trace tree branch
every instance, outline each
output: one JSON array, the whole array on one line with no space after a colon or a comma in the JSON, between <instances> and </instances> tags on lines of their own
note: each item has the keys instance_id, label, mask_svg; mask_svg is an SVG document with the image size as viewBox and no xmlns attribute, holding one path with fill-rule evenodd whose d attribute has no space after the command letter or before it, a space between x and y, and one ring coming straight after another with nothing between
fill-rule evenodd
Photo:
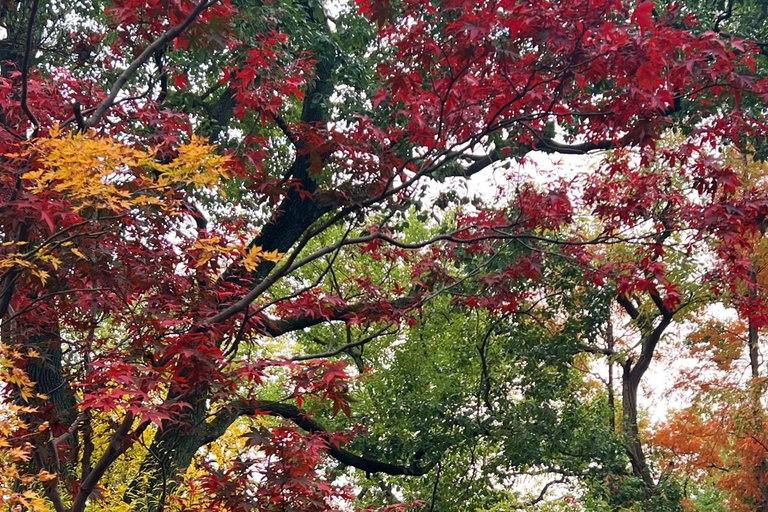
<instances>
[{"instance_id":1,"label":"tree branch","mask_svg":"<svg viewBox=\"0 0 768 512\"><path fill-rule=\"evenodd\" d=\"M618 353L610 348L606 348L597 346L580 343L577 347L579 351L599 355L603 355L611 357L617 355Z\"/></svg>"},{"instance_id":2,"label":"tree branch","mask_svg":"<svg viewBox=\"0 0 768 512\"><path fill-rule=\"evenodd\" d=\"M654 350L666 328L671 324L672 316L663 315L659 323L647 337L643 340L641 352L640 356L629 374L631 381L638 384L642 376L648 368L653 358Z\"/></svg>"},{"instance_id":3,"label":"tree branch","mask_svg":"<svg viewBox=\"0 0 768 512\"><path fill-rule=\"evenodd\" d=\"M188 16L185 20L170 29L148 46L145 49L120 75L114 84L109 94L98 106L94 112L84 123L85 129L90 128L96 125L114 103L119 93L127 82L138 70L142 66L161 48L181 35L188 26L192 24L199 15L219 0L202 0Z\"/></svg>"},{"instance_id":4,"label":"tree branch","mask_svg":"<svg viewBox=\"0 0 768 512\"><path fill-rule=\"evenodd\" d=\"M352 348L362 346L379 337L383 336L396 334L399 329L395 329L394 331L387 331L393 324L388 324L387 326L368 336L359 340L345 344L335 349L321 353L292 357L289 361L304 361L316 359L322 359L335 356L344 352Z\"/></svg>"},{"instance_id":5,"label":"tree branch","mask_svg":"<svg viewBox=\"0 0 768 512\"><path fill-rule=\"evenodd\" d=\"M559 484L566 482L567 476L563 476L555 480L549 482L544 485L539 495L535 499L530 500L521 507L517 508L527 508L535 505L543 501L549 488L554 485Z\"/></svg>"},{"instance_id":6,"label":"tree branch","mask_svg":"<svg viewBox=\"0 0 768 512\"><path fill-rule=\"evenodd\" d=\"M639 312L629 299L629 298L623 295L618 295L616 299L619 304L623 307L633 320L637 320L639 316Z\"/></svg>"},{"instance_id":7,"label":"tree branch","mask_svg":"<svg viewBox=\"0 0 768 512\"><path fill-rule=\"evenodd\" d=\"M271 401L255 401L233 404L221 410L208 425L202 444L204 445L214 441L224 434L231 424L240 416L264 413L283 418L290 421L306 432L328 436L329 432L318 422L294 405ZM354 467L369 473L382 473L394 476L422 476L430 472L437 463L438 459L424 466L416 462L404 465L393 464L359 456L336 446L332 443L328 443L327 453L332 457L344 465Z\"/></svg>"},{"instance_id":8,"label":"tree branch","mask_svg":"<svg viewBox=\"0 0 768 512\"><path fill-rule=\"evenodd\" d=\"M127 413L122 423L110 438L107 448L99 459L96 465L83 480L69 512L82 512L85 508L88 499L96 488L98 482L116 459L130 446L126 441L134 420L134 414ZM139 437L149 424L146 420L137 429L134 437Z\"/></svg>"}]
</instances>

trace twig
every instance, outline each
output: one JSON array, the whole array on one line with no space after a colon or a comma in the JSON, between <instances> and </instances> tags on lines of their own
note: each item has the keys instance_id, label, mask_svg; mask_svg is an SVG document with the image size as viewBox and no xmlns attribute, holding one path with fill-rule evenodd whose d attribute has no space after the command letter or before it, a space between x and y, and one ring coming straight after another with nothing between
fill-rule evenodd
<instances>
[{"instance_id":1,"label":"twig","mask_svg":"<svg viewBox=\"0 0 768 512\"><path fill-rule=\"evenodd\" d=\"M349 349L364 345L377 338L383 336L396 334L399 329L392 331L387 331L392 325L391 323L373 334L354 342L351 342L341 346L336 349L321 353L292 357L289 361L303 361L326 358L335 356Z\"/></svg>"}]
</instances>

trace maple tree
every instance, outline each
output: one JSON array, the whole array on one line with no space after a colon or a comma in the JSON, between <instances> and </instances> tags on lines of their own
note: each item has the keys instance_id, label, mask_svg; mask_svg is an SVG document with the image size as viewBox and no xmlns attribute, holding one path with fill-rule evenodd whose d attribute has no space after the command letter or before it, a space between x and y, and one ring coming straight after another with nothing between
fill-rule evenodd
<instances>
[{"instance_id":1,"label":"maple tree","mask_svg":"<svg viewBox=\"0 0 768 512\"><path fill-rule=\"evenodd\" d=\"M754 249L768 213L768 198L718 155L724 146L760 157L768 83L762 76L761 46L735 34L705 29L685 6L611 0L444 2L365 0L331 9L319 2L156 1L122 0L89 6L32 1L2 4L0 147L0 317L3 394L0 501L23 510L338 510L355 501L354 488L373 488L343 466L385 478L401 478L406 503L367 503L383 510L401 510L431 496L417 477L432 475L431 509L443 474L495 471L495 482L505 482L505 469L553 474L592 485L584 499L675 505L676 499L647 459L638 410L639 386L667 329L702 299L692 286L704 279L707 297L726 293L755 330L768 318L762 293L754 293L756 276L744 256ZM430 389L431 417L447 423L430 430L413 421L388 425L382 389L406 397L408 380L387 380L415 370L402 364L426 337L446 375L474 375L477 393L461 391L448 382ZM451 186L537 153L599 156L591 172L539 182L512 170L495 202L473 201ZM600 388L582 377L593 356L621 366L622 407L601 403ZM526 502L467 478L490 508L542 503L550 484ZM445 350L445 332L455 328L480 341ZM633 333L618 341L606 327L625 314ZM583 427L605 417L599 454ZM464 366L450 356L469 350L481 364ZM356 423L357 405L373 421L367 434ZM522 434L552 442L529 450ZM361 351L386 341L372 363ZM711 257L705 266L694 257L705 249ZM431 222L426 216L435 204L443 209ZM475 317L473 328L455 317ZM573 508L576 497L554 506Z\"/></svg>"}]
</instances>

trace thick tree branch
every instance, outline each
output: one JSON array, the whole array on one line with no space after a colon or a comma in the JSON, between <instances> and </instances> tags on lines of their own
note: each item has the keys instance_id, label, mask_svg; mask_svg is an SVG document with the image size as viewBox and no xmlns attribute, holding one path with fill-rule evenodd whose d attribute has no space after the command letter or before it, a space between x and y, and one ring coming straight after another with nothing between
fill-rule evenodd
<instances>
[{"instance_id":1,"label":"thick tree branch","mask_svg":"<svg viewBox=\"0 0 768 512\"><path fill-rule=\"evenodd\" d=\"M303 411L294 405L271 401L254 401L256 402L234 404L222 409L208 425L201 445L204 445L214 441L224 434L231 424L241 416L264 413L283 418L290 421L306 432L326 436L330 433L317 421L310 417ZM393 464L359 456L336 446L332 443L328 443L327 453L342 464L362 470L368 473L382 473L394 476L420 476L428 474L439 460L423 465L417 462L405 465Z\"/></svg>"},{"instance_id":2,"label":"thick tree branch","mask_svg":"<svg viewBox=\"0 0 768 512\"><path fill-rule=\"evenodd\" d=\"M131 445L128 441L130 431L134 421L134 414L127 413L122 423L110 438L107 448L87 476L83 480L73 502L70 512L82 512L85 508L88 499L95 489L100 479L114 462ZM146 420L137 429L133 437L139 437L149 424Z\"/></svg>"},{"instance_id":3,"label":"thick tree branch","mask_svg":"<svg viewBox=\"0 0 768 512\"><path fill-rule=\"evenodd\" d=\"M649 294L652 300L661 314L665 317L669 316L670 317L675 313L664 304L663 300L657 291L651 291Z\"/></svg>"},{"instance_id":4,"label":"thick tree branch","mask_svg":"<svg viewBox=\"0 0 768 512\"><path fill-rule=\"evenodd\" d=\"M639 312L635 306L628 297L622 295L618 295L616 299L618 303L622 306L633 320L637 320L639 316Z\"/></svg>"},{"instance_id":5,"label":"thick tree branch","mask_svg":"<svg viewBox=\"0 0 768 512\"><path fill-rule=\"evenodd\" d=\"M630 378L635 382L639 382L642 376L648 368L653 358L655 349L665 329L671 324L672 316L662 316L659 323L647 337L643 340L642 345L641 354L630 373Z\"/></svg>"}]
</instances>

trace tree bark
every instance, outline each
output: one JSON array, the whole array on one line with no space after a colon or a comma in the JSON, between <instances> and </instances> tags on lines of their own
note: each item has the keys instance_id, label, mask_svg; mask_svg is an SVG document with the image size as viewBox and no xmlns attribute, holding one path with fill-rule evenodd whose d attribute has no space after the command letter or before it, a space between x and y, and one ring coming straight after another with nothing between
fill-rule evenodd
<instances>
[{"instance_id":1,"label":"tree bark","mask_svg":"<svg viewBox=\"0 0 768 512\"><path fill-rule=\"evenodd\" d=\"M636 362L631 357L623 364L622 383L622 415L621 430L625 440L625 446L632 468L633 474L642 480L646 488L647 495L652 493L656 485L645 457L638 427L638 407L637 403L638 391L643 376L648 369L653 358L656 347L666 329L671 323L674 312L666 308L658 295L651 293L651 297L661 314L653 316L642 314L629 298L621 296L617 299L640 329L641 339L641 352ZM659 321L654 327L655 320Z\"/></svg>"},{"instance_id":2,"label":"tree bark","mask_svg":"<svg viewBox=\"0 0 768 512\"><path fill-rule=\"evenodd\" d=\"M638 423L638 414L637 399L639 383L639 379L633 379L631 373L633 360L629 359L623 366L622 399L622 432L625 439L627 452L632 466L633 474L642 479L648 489L652 489L655 484L646 460L639 434Z\"/></svg>"},{"instance_id":3,"label":"tree bark","mask_svg":"<svg viewBox=\"0 0 768 512\"><path fill-rule=\"evenodd\" d=\"M751 376L749 388L752 413L756 436L761 436L763 432L764 413L762 405L761 388L758 382L760 375L759 333L757 327L751 319L749 319L748 330L748 348ZM764 457L755 467L755 482L759 495L756 512L768 512L768 460ZM757 273L753 263L750 273L750 277L753 283L757 283Z\"/></svg>"}]
</instances>

